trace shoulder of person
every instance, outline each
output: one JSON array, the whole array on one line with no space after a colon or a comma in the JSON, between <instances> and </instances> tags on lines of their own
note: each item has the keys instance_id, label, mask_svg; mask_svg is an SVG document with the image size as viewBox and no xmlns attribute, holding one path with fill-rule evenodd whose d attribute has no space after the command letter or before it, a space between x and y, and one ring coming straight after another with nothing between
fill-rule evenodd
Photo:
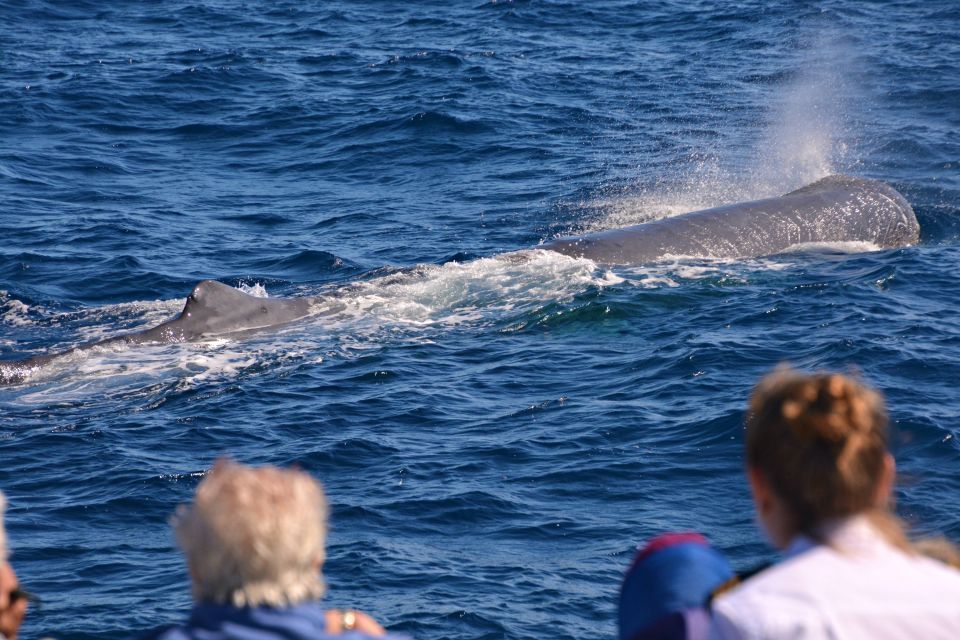
<instances>
[{"instance_id":1,"label":"shoulder of person","mask_svg":"<svg viewBox=\"0 0 960 640\"><path fill-rule=\"evenodd\" d=\"M142 633L143 634L132 636L130 640L189 640L190 636L184 633L183 628L173 624L167 624Z\"/></svg>"},{"instance_id":2,"label":"shoulder of person","mask_svg":"<svg viewBox=\"0 0 960 640\"><path fill-rule=\"evenodd\" d=\"M823 638L830 637L829 630L824 628L821 619L806 605L796 602L778 603L769 601L737 604L728 600L727 602L719 602L713 611L711 634L711 640L760 640L770 638Z\"/></svg>"},{"instance_id":3,"label":"shoulder of person","mask_svg":"<svg viewBox=\"0 0 960 640\"><path fill-rule=\"evenodd\" d=\"M921 555L918 555L913 558L919 571L923 571L924 577L935 582L953 593L957 593L960 588L960 570L952 566L938 560Z\"/></svg>"},{"instance_id":4,"label":"shoulder of person","mask_svg":"<svg viewBox=\"0 0 960 640\"><path fill-rule=\"evenodd\" d=\"M812 581L816 580L816 572L810 572L808 565L816 556L802 554L740 575L733 583L715 594L710 605L713 618L713 636L720 638L819 637L817 630L808 628L817 618L818 603L809 594L812 573Z\"/></svg>"}]
</instances>

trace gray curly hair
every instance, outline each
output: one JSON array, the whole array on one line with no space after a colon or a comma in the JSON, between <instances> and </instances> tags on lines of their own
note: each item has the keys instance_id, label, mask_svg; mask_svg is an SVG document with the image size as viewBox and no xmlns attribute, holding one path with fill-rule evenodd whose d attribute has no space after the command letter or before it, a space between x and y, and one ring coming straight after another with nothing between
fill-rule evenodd
<instances>
[{"instance_id":1,"label":"gray curly hair","mask_svg":"<svg viewBox=\"0 0 960 640\"><path fill-rule=\"evenodd\" d=\"M249 467L222 458L197 488L193 504L179 507L171 522L178 542L186 557L191 576L194 599L199 602L216 602L240 607L261 605L284 606L321 598L325 590L321 567L325 557L328 506L321 485L304 471L271 467Z\"/></svg>"}]
</instances>

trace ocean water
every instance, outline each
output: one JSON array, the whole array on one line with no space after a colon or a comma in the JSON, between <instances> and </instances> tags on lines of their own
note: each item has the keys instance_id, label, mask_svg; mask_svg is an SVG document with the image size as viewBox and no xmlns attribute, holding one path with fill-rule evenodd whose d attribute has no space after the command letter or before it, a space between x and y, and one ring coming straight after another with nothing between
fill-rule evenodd
<instances>
[{"instance_id":1,"label":"ocean water","mask_svg":"<svg viewBox=\"0 0 960 640\"><path fill-rule=\"evenodd\" d=\"M332 503L327 602L367 610L389 627L422 638L611 638L619 580L637 544L663 529L701 529L741 567L775 557L754 525L741 462L743 408L756 378L784 360L807 369L854 369L888 396L899 466L898 511L920 532L960 537L960 396L960 8L952 1L735 3L605 0L586 2L118 2L5 0L0 9L0 361L22 358L157 324L178 312L194 283L209 277L264 297L338 294L341 311L243 339L101 351L58 360L19 385L0 387L0 486L7 494L12 560L24 584L45 600L27 619L23 637L113 638L184 617L190 603L187 574L166 522L219 455L250 463L299 464L324 482ZM542 251L521 262L500 256L561 235L617 227L719 204L776 195L836 171L886 180L912 202L923 229L919 246L893 250L856 245L822 247L745 261L670 260L641 267L606 268Z\"/></svg>"}]
</instances>

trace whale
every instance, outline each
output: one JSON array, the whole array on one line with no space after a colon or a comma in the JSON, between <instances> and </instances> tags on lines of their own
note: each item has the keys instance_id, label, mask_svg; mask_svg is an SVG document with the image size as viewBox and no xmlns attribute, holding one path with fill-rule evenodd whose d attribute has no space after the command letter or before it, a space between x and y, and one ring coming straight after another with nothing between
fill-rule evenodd
<instances>
[{"instance_id":1,"label":"whale","mask_svg":"<svg viewBox=\"0 0 960 640\"><path fill-rule=\"evenodd\" d=\"M319 298L302 297L286 298L265 298L250 295L223 283L213 280L204 280L193 287L180 314L154 327L78 346L64 351L39 355L16 361L0 361L0 384L15 384L23 381L34 371L53 360L73 353L97 348L114 349L137 344L191 342L215 336L244 334L291 323L310 315L312 306Z\"/></svg>"},{"instance_id":2,"label":"whale","mask_svg":"<svg viewBox=\"0 0 960 640\"><path fill-rule=\"evenodd\" d=\"M743 259L777 254L809 243L865 242L884 249L909 246L919 242L919 224L909 202L891 186L881 181L835 174L778 197L716 207L660 219L633 226L552 240L530 249L550 251L576 258L586 258L600 265L641 265L678 257ZM335 294L311 297L267 298L252 296L215 280L205 280L195 285L179 315L156 326L59 351L18 360L0 361L0 384L16 384L25 381L39 368L57 358L96 348L116 349L135 344L191 342L218 336L250 334L295 322L310 316L332 315L344 307ZM524 250L507 254L522 261Z\"/></svg>"},{"instance_id":3,"label":"whale","mask_svg":"<svg viewBox=\"0 0 960 640\"><path fill-rule=\"evenodd\" d=\"M673 258L743 259L777 254L805 244L852 242L870 243L880 248L895 248L916 244L919 240L919 224L910 203L891 186L881 181L843 175L831 175L782 196L716 207L660 219L633 226L553 240L538 247L578 258L586 258L603 265L640 265Z\"/></svg>"}]
</instances>

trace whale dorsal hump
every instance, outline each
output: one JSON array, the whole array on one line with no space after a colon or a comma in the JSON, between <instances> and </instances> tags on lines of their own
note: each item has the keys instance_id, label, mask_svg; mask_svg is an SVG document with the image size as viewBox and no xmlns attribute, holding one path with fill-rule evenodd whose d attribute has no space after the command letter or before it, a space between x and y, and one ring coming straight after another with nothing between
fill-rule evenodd
<instances>
[{"instance_id":1,"label":"whale dorsal hump","mask_svg":"<svg viewBox=\"0 0 960 640\"><path fill-rule=\"evenodd\" d=\"M188 298L178 321L182 330L191 334L216 334L255 329L291 321L307 315L309 303L304 299L271 299L252 296L227 285L213 280L205 280L196 285Z\"/></svg>"},{"instance_id":2,"label":"whale dorsal hump","mask_svg":"<svg viewBox=\"0 0 960 640\"><path fill-rule=\"evenodd\" d=\"M231 302L238 303L245 303L258 299L230 286L214 280L205 280L198 283L193 289L188 297L183 312L200 313L214 311L223 311L224 305Z\"/></svg>"}]
</instances>

